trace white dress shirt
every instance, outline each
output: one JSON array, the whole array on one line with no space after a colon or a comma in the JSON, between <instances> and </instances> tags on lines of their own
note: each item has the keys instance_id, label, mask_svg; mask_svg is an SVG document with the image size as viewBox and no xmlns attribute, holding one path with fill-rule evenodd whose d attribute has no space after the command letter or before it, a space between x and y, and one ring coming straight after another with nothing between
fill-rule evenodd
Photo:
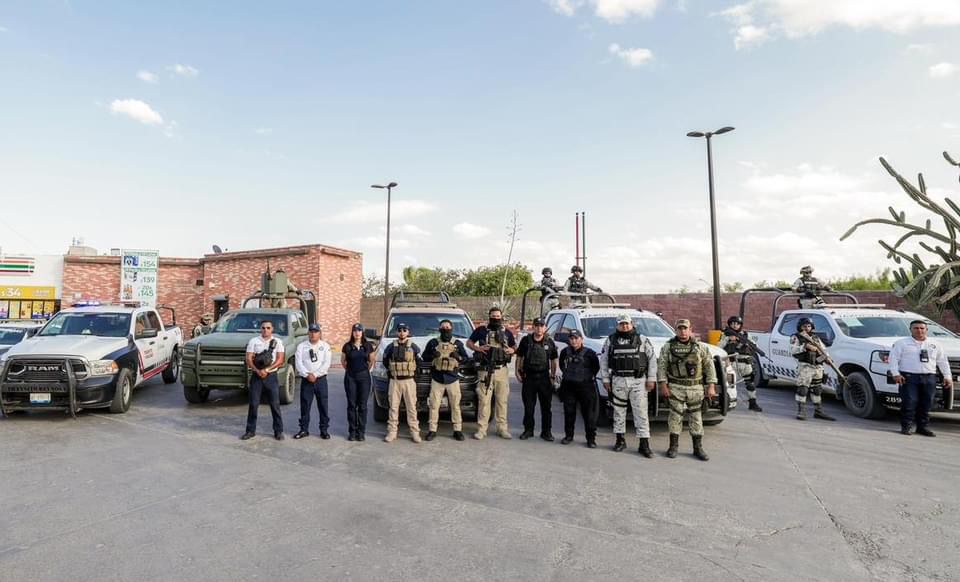
<instances>
[{"instance_id":1,"label":"white dress shirt","mask_svg":"<svg viewBox=\"0 0 960 582\"><path fill-rule=\"evenodd\" d=\"M298 375L305 378L310 374L314 374L318 378L326 375L331 364L331 348L327 342L320 340L315 344L311 343L308 339L298 344L295 356L295 366ZM309 354L312 349L316 356L316 361L313 361Z\"/></svg>"},{"instance_id":2,"label":"white dress shirt","mask_svg":"<svg viewBox=\"0 0 960 582\"><path fill-rule=\"evenodd\" d=\"M890 352L888 362L893 376L899 375L903 372L917 374L935 374L938 368L945 378L952 379L949 363L945 353L940 346L929 339L919 342L912 337L908 337L899 340L894 343ZM921 362L919 353L922 349L928 350L928 362Z\"/></svg>"},{"instance_id":3,"label":"white dress shirt","mask_svg":"<svg viewBox=\"0 0 960 582\"><path fill-rule=\"evenodd\" d=\"M250 339L246 348L246 353L256 354L268 349L271 339L275 342L273 354L273 360L275 360L278 353L283 354L285 349L283 343L280 339L275 337L265 340L260 334ZM268 372L272 372L277 369L272 366L267 369Z\"/></svg>"}]
</instances>

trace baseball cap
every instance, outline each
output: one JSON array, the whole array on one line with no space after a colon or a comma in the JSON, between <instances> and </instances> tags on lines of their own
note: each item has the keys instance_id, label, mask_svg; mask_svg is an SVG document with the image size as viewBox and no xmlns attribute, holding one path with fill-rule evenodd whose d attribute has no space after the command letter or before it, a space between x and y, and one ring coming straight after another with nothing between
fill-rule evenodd
<instances>
[{"instance_id":1,"label":"baseball cap","mask_svg":"<svg viewBox=\"0 0 960 582\"><path fill-rule=\"evenodd\" d=\"M676 328L683 327L689 328L691 327L690 320L686 319L677 319L675 325Z\"/></svg>"},{"instance_id":2,"label":"baseball cap","mask_svg":"<svg viewBox=\"0 0 960 582\"><path fill-rule=\"evenodd\" d=\"M533 325L536 326L541 325L545 325L545 320L541 317L535 317L533 321Z\"/></svg>"},{"instance_id":3,"label":"baseball cap","mask_svg":"<svg viewBox=\"0 0 960 582\"><path fill-rule=\"evenodd\" d=\"M573 338L574 337L582 338L582 335L580 331L575 329L576 330L572 330L569 334L569 337Z\"/></svg>"},{"instance_id":4,"label":"baseball cap","mask_svg":"<svg viewBox=\"0 0 960 582\"><path fill-rule=\"evenodd\" d=\"M617 323L632 323L632 318L627 314L622 314L617 317Z\"/></svg>"},{"instance_id":5,"label":"baseball cap","mask_svg":"<svg viewBox=\"0 0 960 582\"><path fill-rule=\"evenodd\" d=\"M397 328L398 331L402 330L409 331L409 328L407 324L400 322L402 323L398 323Z\"/></svg>"},{"instance_id":6,"label":"baseball cap","mask_svg":"<svg viewBox=\"0 0 960 582\"><path fill-rule=\"evenodd\" d=\"M310 332L319 332L322 330L321 325L317 323L314 323L309 325L308 330Z\"/></svg>"},{"instance_id":7,"label":"baseball cap","mask_svg":"<svg viewBox=\"0 0 960 582\"><path fill-rule=\"evenodd\" d=\"M363 325L359 323L355 323L352 327L352 331L364 331Z\"/></svg>"}]
</instances>

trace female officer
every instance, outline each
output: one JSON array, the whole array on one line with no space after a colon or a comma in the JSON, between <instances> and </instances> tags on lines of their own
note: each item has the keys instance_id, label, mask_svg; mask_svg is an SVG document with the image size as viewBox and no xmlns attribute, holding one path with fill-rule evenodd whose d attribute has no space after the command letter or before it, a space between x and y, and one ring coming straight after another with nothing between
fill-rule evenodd
<instances>
[{"instance_id":1,"label":"female officer","mask_svg":"<svg viewBox=\"0 0 960 582\"><path fill-rule=\"evenodd\" d=\"M367 412L367 403L370 395L371 383L370 369L375 365L376 351L374 347L363 335L363 326L359 323L352 325L351 339L343 345L341 352L341 364L344 369L344 384L348 405L347 413L349 428L349 441L364 441Z\"/></svg>"}]
</instances>

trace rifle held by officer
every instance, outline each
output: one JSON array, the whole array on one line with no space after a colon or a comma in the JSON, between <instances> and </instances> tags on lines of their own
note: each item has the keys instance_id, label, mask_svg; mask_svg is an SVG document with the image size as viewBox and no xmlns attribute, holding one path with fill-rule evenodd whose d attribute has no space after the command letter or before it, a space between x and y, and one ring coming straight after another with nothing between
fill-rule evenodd
<instances>
[{"instance_id":1,"label":"rifle held by officer","mask_svg":"<svg viewBox=\"0 0 960 582\"><path fill-rule=\"evenodd\" d=\"M847 380L846 376L841 372L832 359L818 343L809 336L801 332L797 335L805 345L808 344L814 346L815 350L818 354L821 361L829 366L837 375L842 384L845 384Z\"/></svg>"}]
</instances>

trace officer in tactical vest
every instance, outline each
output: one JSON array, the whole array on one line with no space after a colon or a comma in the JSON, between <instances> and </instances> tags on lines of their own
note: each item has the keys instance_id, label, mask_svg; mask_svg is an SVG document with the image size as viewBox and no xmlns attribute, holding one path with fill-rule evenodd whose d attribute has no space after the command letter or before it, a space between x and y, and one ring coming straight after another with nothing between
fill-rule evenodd
<instances>
[{"instance_id":1,"label":"officer in tactical vest","mask_svg":"<svg viewBox=\"0 0 960 582\"><path fill-rule=\"evenodd\" d=\"M194 327L191 338L201 337L199 336L209 334L213 328L213 316L210 314L203 314L200 319L200 322Z\"/></svg>"},{"instance_id":2,"label":"officer in tactical vest","mask_svg":"<svg viewBox=\"0 0 960 582\"><path fill-rule=\"evenodd\" d=\"M552 270L549 266L542 269L542 279L537 285L541 292L541 313L545 314L549 311L559 306L559 301L555 297L544 306L544 301L547 295L553 293L560 291L563 289L557 280L553 276Z\"/></svg>"},{"instance_id":3,"label":"officer in tactical vest","mask_svg":"<svg viewBox=\"0 0 960 582\"><path fill-rule=\"evenodd\" d=\"M657 355L652 345L646 337L638 333L629 314L621 314L617 319L617 330L605 339L600 357L601 375L604 387L610 397L614 412L613 429L616 436L614 451L620 452L626 448L625 438L627 409L628 405L632 408L634 425L639 441L638 453L648 458L654 456L649 445L650 432L648 414L648 393L654 389L657 377Z\"/></svg>"},{"instance_id":4,"label":"officer in tactical vest","mask_svg":"<svg viewBox=\"0 0 960 582\"><path fill-rule=\"evenodd\" d=\"M397 339L387 346L383 355L383 361L387 368L390 379L388 389L389 408L387 426L387 434L383 440L388 443L396 440L399 426L399 408L402 399L406 409L407 423L414 443L421 443L417 413L417 392L415 376L418 366L422 363L419 347L409 339L409 329L406 323L399 323L397 327Z\"/></svg>"},{"instance_id":5,"label":"officer in tactical vest","mask_svg":"<svg viewBox=\"0 0 960 582\"><path fill-rule=\"evenodd\" d=\"M491 399L495 400L495 418L498 436L505 439L511 439L507 421L508 400L510 391L509 376L507 367L516 348L516 342L512 332L503 326L502 311L496 306L489 310L489 320L487 325L477 327L467 342L467 347L473 351L480 370L478 386L478 414L477 418L478 430L473 436L479 440L485 438L490 417Z\"/></svg>"},{"instance_id":6,"label":"officer in tactical vest","mask_svg":"<svg viewBox=\"0 0 960 582\"><path fill-rule=\"evenodd\" d=\"M583 269L578 265L574 265L571 269L571 275L567 280L564 286L563 290L567 292L581 294L583 295L571 297L571 299L583 301L584 297L589 291L602 292L602 289L589 283L583 276Z\"/></svg>"},{"instance_id":7,"label":"officer in tactical vest","mask_svg":"<svg viewBox=\"0 0 960 582\"><path fill-rule=\"evenodd\" d=\"M562 373L562 378L559 395L564 407L564 425L565 435L560 444L570 444L574 438L577 405L579 404L584 426L588 448L596 448L596 429L598 398L595 381L601 366L596 354L592 349L583 346L583 337L579 330L573 329L569 335L569 345L562 350L559 357L559 363Z\"/></svg>"},{"instance_id":8,"label":"officer in tactical vest","mask_svg":"<svg viewBox=\"0 0 960 582\"><path fill-rule=\"evenodd\" d=\"M835 418L825 413L822 406L823 362L827 359L825 346L820 338L813 333L814 325L811 319L804 317L797 321L797 333L791 336L791 352L798 361L797 374L797 384L795 397L797 404L797 420L807 420L806 401L808 393L814 405L814 418L834 422Z\"/></svg>"},{"instance_id":9,"label":"officer in tactical vest","mask_svg":"<svg viewBox=\"0 0 960 582\"><path fill-rule=\"evenodd\" d=\"M746 334L742 331L743 319L738 316L731 316L727 321L727 326L724 330L719 343L719 347L727 352L733 361L738 375L744 379L749 403L749 410L762 412L762 408L757 403L757 395L755 383L755 373L753 365L754 358L750 346L744 338Z\"/></svg>"},{"instance_id":10,"label":"officer in tactical vest","mask_svg":"<svg viewBox=\"0 0 960 582\"><path fill-rule=\"evenodd\" d=\"M423 359L431 363L431 387L429 399L429 421L426 441L432 441L437 435L440 408L445 392L447 396L453 428L453 438L458 441L464 441L462 429L462 416L460 407L461 393L459 378L460 365L468 359L468 355L461 341L453 337L453 323L446 318L439 324L439 338L431 338L424 349Z\"/></svg>"},{"instance_id":11,"label":"officer in tactical vest","mask_svg":"<svg viewBox=\"0 0 960 582\"><path fill-rule=\"evenodd\" d=\"M524 441L534 435L534 415L538 399L541 410L541 428L540 437L544 440L552 442L554 438L552 434L552 404L557 367L558 351L552 339L545 335L546 325L543 318L538 317L533 320L533 333L522 337L517 350L516 376L522 385L522 398L524 406L523 431L519 438Z\"/></svg>"},{"instance_id":12,"label":"officer in tactical vest","mask_svg":"<svg viewBox=\"0 0 960 582\"><path fill-rule=\"evenodd\" d=\"M713 399L716 395L717 378L712 358L707 347L693 338L690 321L686 319L679 319L675 326L677 334L667 342L661 350L657 373L662 397L668 399L670 409L668 424L670 444L666 454L668 458L676 458L679 441L679 436L682 431L684 410L688 412L689 430L692 438L694 456L703 461L708 461L709 457L702 447L703 436L702 407L705 396L704 384L706 384L706 398Z\"/></svg>"},{"instance_id":13,"label":"officer in tactical vest","mask_svg":"<svg viewBox=\"0 0 960 582\"><path fill-rule=\"evenodd\" d=\"M825 291L833 291L830 286L813 276L813 268L809 265L801 268L800 273L800 277L794 282L793 287L794 292L804 294L798 300L798 304L801 309L810 309L816 306L824 304L824 299L818 294Z\"/></svg>"}]
</instances>

